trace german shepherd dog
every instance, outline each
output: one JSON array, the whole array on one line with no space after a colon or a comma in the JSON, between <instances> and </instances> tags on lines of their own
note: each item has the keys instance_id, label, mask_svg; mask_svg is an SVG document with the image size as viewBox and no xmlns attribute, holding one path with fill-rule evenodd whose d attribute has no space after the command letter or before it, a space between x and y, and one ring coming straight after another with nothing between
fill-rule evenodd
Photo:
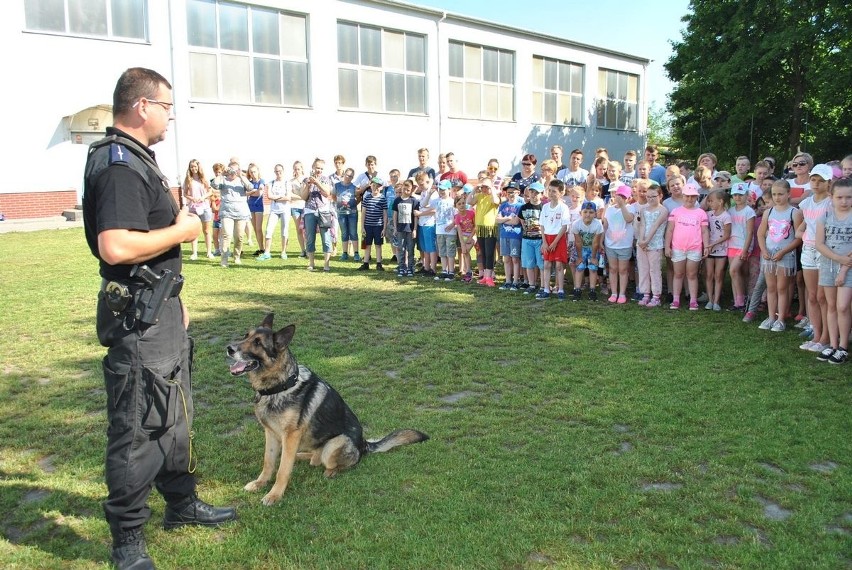
<instances>
[{"instance_id":1,"label":"german shepherd dog","mask_svg":"<svg viewBox=\"0 0 852 570\"><path fill-rule=\"evenodd\" d=\"M385 452L402 445L426 441L429 435L412 429L396 430L379 440L364 440L359 420L335 389L308 368L297 363L289 347L296 330L292 324L273 332L273 313L269 313L258 327L250 330L244 339L227 347L227 357L232 376L246 375L255 391L255 414L265 431L265 450L262 470L258 478L244 486L250 492L263 488L272 476L280 455L280 463L273 487L261 500L267 507L279 501L287 486L296 459L310 460L312 466L324 465L326 477L332 477L342 470L356 465L365 453Z\"/></svg>"}]
</instances>

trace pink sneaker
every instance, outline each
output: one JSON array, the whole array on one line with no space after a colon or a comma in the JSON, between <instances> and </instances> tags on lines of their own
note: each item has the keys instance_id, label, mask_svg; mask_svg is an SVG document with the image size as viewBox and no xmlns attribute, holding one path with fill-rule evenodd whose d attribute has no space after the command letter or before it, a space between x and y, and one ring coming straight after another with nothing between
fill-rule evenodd
<instances>
[{"instance_id":1,"label":"pink sneaker","mask_svg":"<svg viewBox=\"0 0 852 570\"><path fill-rule=\"evenodd\" d=\"M696 299L691 299L689 305L689 310L691 311L695 311L699 310L699 305Z\"/></svg>"},{"instance_id":2,"label":"pink sneaker","mask_svg":"<svg viewBox=\"0 0 852 570\"><path fill-rule=\"evenodd\" d=\"M496 285L492 278L486 278L484 285L485 285L488 287L495 287Z\"/></svg>"},{"instance_id":3,"label":"pink sneaker","mask_svg":"<svg viewBox=\"0 0 852 570\"><path fill-rule=\"evenodd\" d=\"M680 300L675 300L670 304L669 308L673 310L676 310L680 308Z\"/></svg>"},{"instance_id":4,"label":"pink sneaker","mask_svg":"<svg viewBox=\"0 0 852 570\"><path fill-rule=\"evenodd\" d=\"M659 297L653 297L645 306L649 308L659 307L661 305Z\"/></svg>"},{"instance_id":5,"label":"pink sneaker","mask_svg":"<svg viewBox=\"0 0 852 570\"><path fill-rule=\"evenodd\" d=\"M608 298L608 302L611 303L616 303L618 299L618 296L614 293Z\"/></svg>"},{"instance_id":6,"label":"pink sneaker","mask_svg":"<svg viewBox=\"0 0 852 570\"><path fill-rule=\"evenodd\" d=\"M617 303L620 304L625 304L627 303L627 299L626 296L623 295L619 295L617 298Z\"/></svg>"},{"instance_id":7,"label":"pink sneaker","mask_svg":"<svg viewBox=\"0 0 852 570\"><path fill-rule=\"evenodd\" d=\"M646 295L638 302L638 306L648 306L650 300L650 296Z\"/></svg>"}]
</instances>

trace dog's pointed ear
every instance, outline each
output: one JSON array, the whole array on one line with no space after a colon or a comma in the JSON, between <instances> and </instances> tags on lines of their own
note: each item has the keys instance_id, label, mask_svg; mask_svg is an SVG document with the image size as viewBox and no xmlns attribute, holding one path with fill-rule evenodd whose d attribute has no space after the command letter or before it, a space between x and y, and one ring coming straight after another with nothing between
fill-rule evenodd
<instances>
[{"instance_id":1,"label":"dog's pointed ear","mask_svg":"<svg viewBox=\"0 0 852 570\"><path fill-rule=\"evenodd\" d=\"M271 329L273 324L274 314L274 312L269 312L265 317L261 324L261 327L267 328Z\"/></svg>"},{"instance_id":2,"label":"dog's pointed ear","mask_svg":"<svg viewBox=\"0 0 852 570\"><path fill-rule=\"evenodd\" d=\"M291 324L274 333L274 346L279 349L286 348L291 343L295 333L295 324Z\"/></svg>"}]
</instances>

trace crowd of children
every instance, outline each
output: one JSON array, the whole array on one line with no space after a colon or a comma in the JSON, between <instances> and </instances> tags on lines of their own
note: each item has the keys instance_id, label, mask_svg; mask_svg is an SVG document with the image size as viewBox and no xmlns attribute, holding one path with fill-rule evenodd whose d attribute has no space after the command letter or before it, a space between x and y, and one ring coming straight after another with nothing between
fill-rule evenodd
<instances>
[{"instance_id":1,"label":"crowd of children","mask_svg":"<svg viewBox=\"0 0 852 570\"><path fill-rule=\"evenodd\" d=\"M281 222L282 258L286 258L289 217L297 223L300 246L312 270L316 231L321 233L326 271L340 241L344 247L339 259L360 261L359 270L384 270L382 247L389 241L398 278L425 276L441 282L456 280L497 288L497 266L502 264L504 279L499 289L533 295L536 299L581 300L585 288L588 300L597 302L599 291L610 304L627 304L629 283L634 282L632 298L643 307L680 309L683 291L688 309L721 311L726 269L730 277L731 311L743 311L743 322L752 322L765 304L768 314L758 328L778 333L786 329L795 292L799 294L797 325L806 339L800 348L816 353L819 360L837 364L847 361L852 281L847 271L852 262L852 155L839 162L814 165L811 155L799 152L790 163L791 176L774 178L775 161L768 157L752 167L747 156L736 159L736 174L716 170L716 156L702 153L693 173L685 162L666 168L656 163L658 149L649 145L641 162L632 150L624 156L624 167L598 148L591 172L583 169L583 150L575 149L564 166L558 144L536 172L537 157L524 154L521 171L501 178L496 158L474 177L459 170L452 152L439 157L438 171L428 166L428 149L418 150L419 163L404 180L395 168L386 180L378 174L376 157L367 156L364 173L357 175L338 154L333 175L322 176L323 160L314 160L311 177L305 179L300 162L293 165L293 177L286 181L281 164L275 167L275 180L266 184L252 164L245 178L233 158L228 169L245 188L244 199L266 195L270 202L264 247L255 252L259 261L269 260L272 234ZM217 238L221 193L225 189L220 164L214 166L215 177L207 184L198 161L190 162L183 196L202 218L208 258L218 254L211 245ZM252 211L245 219L245 231L253 227L260 247L263 234ZM197 257L197 241L192 248L192 260ZM699 291L702 271L704 292Z\"/></svg>"}]
</instances>

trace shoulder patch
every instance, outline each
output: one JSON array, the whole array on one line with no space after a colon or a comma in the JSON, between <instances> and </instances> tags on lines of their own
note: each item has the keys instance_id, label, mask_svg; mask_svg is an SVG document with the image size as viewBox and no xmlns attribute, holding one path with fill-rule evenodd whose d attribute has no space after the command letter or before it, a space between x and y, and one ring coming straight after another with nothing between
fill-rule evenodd
<instances>
[{"instance_id":1,"label":"shoulder patch","mask_svg":"<svg viewBox=\"0 0 852 570\"><path fill-rule=\"evenodd\" d=\"M129 160L130 154L128 150L122 145L113 142L110 146L110 164L118 163L122 163L127 164Z\"/></svg>"}]
</instances>

